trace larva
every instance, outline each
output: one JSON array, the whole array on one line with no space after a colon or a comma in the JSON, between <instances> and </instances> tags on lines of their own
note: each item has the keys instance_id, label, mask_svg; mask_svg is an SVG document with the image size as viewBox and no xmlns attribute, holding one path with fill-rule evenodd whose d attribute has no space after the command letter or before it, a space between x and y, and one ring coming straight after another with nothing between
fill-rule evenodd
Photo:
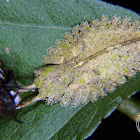
<instances>
[{"instance_id":1,"label":"larva","mask_svg":"<svg viewBox=\"0 0 140 140\"><path fill-rule=\"evenodd\" d=\"M139 21L130 22L130 18L124 18L121 22L120 17L115 16L110 20L106 17L102 17L102 20L94 19L89 23L87 21L83 21L80 25L76 25L73 29L72 34L65 32L64 39L56 41L56 46L49 49L47 54L44 58L45 64L57 64L55 65L50 65L40 70L35 72L36 76L34 83L37 88L39 88L39 93L37 97L40 100L46 100L47 104L52 104L60 101L62 106L67 106L70 102L72 106L76 106L80 103L86 104L89 101L96 101L99 97L103 97L108 95L106 94L115 90L117 85L121 85L125 83L127 78L131 78L135 76L136 71L140 71L140 32Z\"/></svg>"}]
</instances>

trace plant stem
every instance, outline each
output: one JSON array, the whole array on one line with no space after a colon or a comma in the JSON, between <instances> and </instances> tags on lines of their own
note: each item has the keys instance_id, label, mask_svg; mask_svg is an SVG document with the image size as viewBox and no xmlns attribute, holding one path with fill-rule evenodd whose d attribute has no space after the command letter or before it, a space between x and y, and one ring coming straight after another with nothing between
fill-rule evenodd
<instances>
[{"instance_id":1,"label":"plant stem","mask_svg":"<svg viewBox=\"0 0 140 140\"><path fill-rule=\"evenodd\" d=\"M122 100L124 101L119 105L117 109L121 112L125 114L129 117L134 121L136 121L138 117L140 114L140 102L138 100L134 99L124 99L126 100Z\"/></svg>"}]
</instances>

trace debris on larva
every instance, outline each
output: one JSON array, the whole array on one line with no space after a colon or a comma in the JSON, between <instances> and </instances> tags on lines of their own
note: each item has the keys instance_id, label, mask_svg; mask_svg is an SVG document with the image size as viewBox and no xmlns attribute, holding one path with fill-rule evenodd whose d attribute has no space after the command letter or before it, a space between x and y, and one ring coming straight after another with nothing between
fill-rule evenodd
<instances>
[{"instance_id":1,"label":"debris on larva","mask_svg":"<svg viewBox=\"0 0 140 140\"><path fill-rule=\"evenodd\" d=\"M106 17L102 17L102 20L94 19L89 23L87 21L83 21L80 25L76 25L73 29L72 34L65 32L64 39L56 41L56 46L48 49L48 55L44 57L45 64L57 64L48 66L36 72L36 78L34 82L35 86L39 88L39 99L46 100L48 104L52 104L60 101L62 106L67 106L71 102L71 106L76 106L81 102L85 104L89 101L96 101L99 97L103 97L107 95L107 93L113 92L116 88L117 85L121 85L125 83L127 78L132 78L136 73L136 71L140 71L140 32L139 21L130 22L130 18L124 18L121 22L120 17L114 17L110 20Z\"/></svg>"}]
</instances>

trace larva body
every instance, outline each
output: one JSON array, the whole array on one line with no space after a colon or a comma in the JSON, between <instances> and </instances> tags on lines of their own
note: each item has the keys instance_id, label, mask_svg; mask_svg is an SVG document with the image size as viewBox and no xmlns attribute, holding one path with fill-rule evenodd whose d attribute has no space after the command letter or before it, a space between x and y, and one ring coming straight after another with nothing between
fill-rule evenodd
<instances>
[{"instance_id":1,"label":"larva body","mask_svg":"<svg viewBox=\"0 0 140 140\"><path fill-rule=\"evenodd\" d=\"M103 17L100 21L97 19L92 20L89 25L86 21L82 22L80 26L78 25L74 27L72 33L74 34L67 33L64 35L65 39L56 41L56 46L48 50L48 55L44 58L45 64L58 64L48 66L36 72L36 78L34 82L35 86L39 89L39 98L47 101L48 104L53 103L60 101L63 106L67 106L71 102L72 106L77 106L81 102L86 104L89 100L96 101L99 96L103 97L107 95L107 92L113 92L116 88L117 85L123 85L126 81L126 77L133 77L136 73L136 71L140 71L140 37L139 22L137 21L131 23L129 18L124 18L121 22L119 17L114 17L109 21L107 17Z\"/></svg>"}]
</instances>

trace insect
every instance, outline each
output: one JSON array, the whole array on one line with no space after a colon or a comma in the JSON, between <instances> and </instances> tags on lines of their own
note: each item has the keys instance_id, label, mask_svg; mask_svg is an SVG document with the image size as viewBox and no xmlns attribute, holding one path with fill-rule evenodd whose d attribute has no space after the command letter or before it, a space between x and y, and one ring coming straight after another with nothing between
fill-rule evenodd
<instances>
[{"instance_id":1,"label":"insect","mask_svg":"<svg viewBox=\"0 0 140 140\"><path fill-rule=\"evenodd\" d=\"M16 81L15 82L14 74L12 70L8 70L7 74L6 75L5 77L4 71L1 67L1 59L0 61L0 115L4 116L4 117L13 119L17 121L22 124L22 122L20 120L16 119L15 112L16 114L16 107L21 101L22 100L18 92L16 92L12 90L14 88L18 88L19 90L19 87ZM13 83L9 82L12 80Z\"/></svg>"}]
</instances>

